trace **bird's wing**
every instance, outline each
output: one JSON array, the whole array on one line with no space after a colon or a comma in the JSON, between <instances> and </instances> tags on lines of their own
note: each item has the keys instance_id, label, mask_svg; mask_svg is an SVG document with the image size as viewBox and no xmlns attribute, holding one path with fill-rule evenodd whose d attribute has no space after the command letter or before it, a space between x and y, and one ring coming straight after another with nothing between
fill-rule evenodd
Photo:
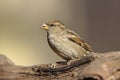
<instances>
[{"instance_id":1,"label":"bird's wing","mask_svg":"<svg viewBox=\"0 0 120 80\"><path fill-rule=\"evenodd\" d=\"M84 40L80 39L79 35L77 35L74 31L68 30L66 30L67 35L68 39L83 47L84 49L90 52L94 52L93 51L90 45L85 42Z\"/></svg>"}]
</instances>

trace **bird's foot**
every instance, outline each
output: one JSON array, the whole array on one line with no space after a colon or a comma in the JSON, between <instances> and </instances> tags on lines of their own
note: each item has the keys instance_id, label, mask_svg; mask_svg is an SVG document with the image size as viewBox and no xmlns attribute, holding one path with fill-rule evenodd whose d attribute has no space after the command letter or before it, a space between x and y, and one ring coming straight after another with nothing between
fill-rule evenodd
<instances>
[{"instance_id":1,"label":"bird's foot","mask_svg":"<svg viewBox=\"0 0 120 80\"><path fill-rule=\"evenodd\" d=\"M56 62L49 65L50 68L55 68L59 66L66 65L67 63L67 61L58 61L60 62Z\"/></svg>"},{"instance_id":2,"label":"bird's foot","mask_svg":"<svg viewBox=\"0 0 120 80\"><path fill-rule=\"evenodd\" d=\"M69 60L67 63L67 65L69 65L81 59L71 59L73 60Z\"/></svg>"}]
</instances>

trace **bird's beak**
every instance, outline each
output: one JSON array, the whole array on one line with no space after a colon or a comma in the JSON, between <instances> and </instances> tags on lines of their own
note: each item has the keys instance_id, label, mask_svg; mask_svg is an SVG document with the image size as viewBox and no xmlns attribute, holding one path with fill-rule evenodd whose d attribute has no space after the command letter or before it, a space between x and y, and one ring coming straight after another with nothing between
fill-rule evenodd
<instances>
[{"instance_id":1,"label":"bird's beak","mask_svg":"<svg viewBox=\"0 0 120 80\"><path fill-rule=\"evenodd\" d=\"M48 24L47 26L44 22L44 24L40 26L40 29L47 30L49 30Z\"/></svg>"}]
</instances>

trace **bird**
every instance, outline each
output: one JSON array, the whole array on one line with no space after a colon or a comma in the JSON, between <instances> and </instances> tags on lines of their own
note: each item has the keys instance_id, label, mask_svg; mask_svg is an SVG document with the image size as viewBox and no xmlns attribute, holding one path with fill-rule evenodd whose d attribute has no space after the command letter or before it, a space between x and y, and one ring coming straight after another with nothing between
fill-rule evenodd
<instances>
[{"instance_id":1,"label":"bird","mask_svg":"<svg viewBox=\"0 0 120 80\"><path fill-rule=\"evenodd\" d=\"M81 59L88 54L92 52L94 52L91 46L82 39L81 38L79 35L72 30L68 29L60 20L54 20L46 22L45 22L39 27L42 29L46 31L47 33L47 39L48 43L51 48L56 54L62 58L67 61L78 59Z\"/></svg>"}]
</instances>

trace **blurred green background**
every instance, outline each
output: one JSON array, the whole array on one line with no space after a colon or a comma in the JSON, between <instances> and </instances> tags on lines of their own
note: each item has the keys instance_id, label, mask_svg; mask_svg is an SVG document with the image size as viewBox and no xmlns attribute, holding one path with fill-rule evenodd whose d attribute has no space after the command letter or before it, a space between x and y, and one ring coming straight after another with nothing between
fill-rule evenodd
<instances>
[{"instance_id":1,"label":"blurred green background","mask_svg":"<svg viewBox=\"0 0 120 80\"><path fill-rule=\"evenodd\" d=\"M53 62L63 60L55 54L54 53L47 44L46 33L45 31L39 29L40 25L42 25L47 19L47 21L56 19L60 20L69 28L73 30L77 33L83 38L91 44L96 52L104 52L108 51L119 50L120 45L119 40L120 42L120 35L119 37L120 31L120 2L119 0L103 0L105 1L97 0L33 0L0 0L0 53L7 55L15 64L20 65L31 65L47 63L51 63Z\"/></svg>"}]
</instances>

